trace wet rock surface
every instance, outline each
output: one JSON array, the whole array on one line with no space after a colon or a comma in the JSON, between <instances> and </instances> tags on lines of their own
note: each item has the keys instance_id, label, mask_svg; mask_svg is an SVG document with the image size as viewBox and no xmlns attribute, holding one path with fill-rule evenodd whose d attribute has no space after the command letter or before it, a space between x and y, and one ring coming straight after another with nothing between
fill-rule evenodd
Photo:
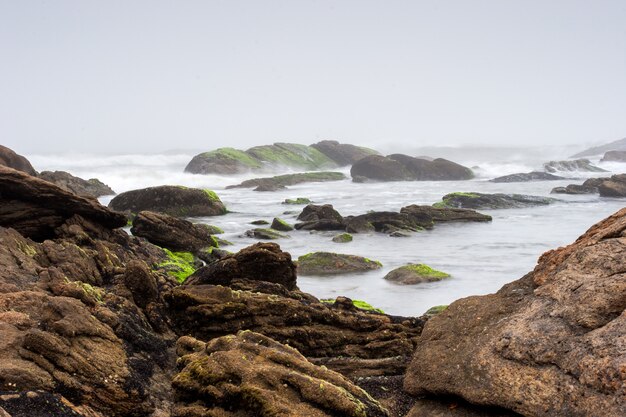
<instances>
[{"instance_id":1,"label":"wet rock surface","mask_svg":"<svg viewBox=\"0 0 626 417\"><path fill-rule=\"evenodd\" d=\"M373 149L347 144L342 144L337 141L329 140L325 140L311 145L314 148L321 152L340 166L348 166L367 156L377 154L379 153Z\"/></svg>"},{"instance_id":2,"label":"wet rock surface","mask_svg":"<svg viewBox=\"0 0 626 417\"><path fill-rule=\"evenodd\" d=\"M272 190L283 189L287 186L295 185L303 183L318 182L340 181L346 179L345 175L339 172L309 172L305 173L286 174L272 177L258 178L248 180L236 185L227 186L226 189L239 188L248 188L261 187L268 190Z\"/></svg>"},{"instance_id":3,"label":"wet rock surface","mask_svg":"<svg viewBox=\"0 0 626 417\"><path fill-rule=\"evenodd\" d=\"M433 318L426 324L414 357L405 379L405 389L414 396L424 392L458 395L475 404L498 405L525 415L542 416L626 415L626 376L623 371L626 364L624 330L626 326L626 280L623 266L626 262L626 209L621 211L595 225L571 245L545 253L534 270L519 280L508 284L495 294L461 299Z\"/></svg>"},{"instance_id":4,"label":"wet rock surface","mask_svg":"<svg viewBox=\"0 0 626 417\"><path fill-rule=\"evenodd\" d=\"M110 195L114 195L115 193L109 186L94 178L86 180L82 179L64 171L43 171L37 177L50 182L66 190L81 196L85 196L97 198L101 196Z\"/></svg>"},{"instance_id":5,"label":"wet rock surface","mask_svg":"<svg viewBox=\"0 0 626 417\"><path fill-rule=\"evenodd\" d=\"M494 194L472 193L451 193L443 196L441 202L435 203L434 207L439 208L487 209L497 209L520 208L538 206L551 204L559 200L553 198L518 194L504 194L500 193Z\"/></svg>"},{"instance_id":6,"label":"wet rock surface","mask_svg":"<svg viewBox=\"0 0 626 417\"><path fill-rule=\"evenodd\" d=\"M561 180L566 178L559 176L555 175L545 172L537 171L527 173L522 173L512 174L495 178L490 180L490 182L501 183L526 182L537 181L546 181Z\"/></svg>"},{"instance_id":7,"label":"wet rock surface","mask_svg":"<svg viewBox=\"0 0 626 417\"><path fill-rule=\"evenodd\" d=\"M351 169L351 176L358 182L363 182L368 180L381 181L417 181L440 180L465 180L473 178L473 173L469 168L441 158L430 160L415 158L401 154L395 154L387 156L375 155L366 157L354 163Z\"/></svg>"},{"instance_id":8,"label":"wet rock surface","mask_svg":"<svg viewBox=\"0 0 626 417\"><path fill-rule=\"evenodd\" d=\"M303 275L334 275L358 272L364 272L382 268L381 262L371 260L365 257L327 252L314 252L309 254L303 255L298 258L298 274Z\"/></svg>"},{"instance_id":9,"label":"wet rock surface","mask_svg":"<svg viewBox=\"0 0 626 417\"><path fill-rule=\"evenodd\" d=\"M483 214L471 209L459 208L440 208L424 205L410 205L405 207L401 208L400 213L409 215L416 219L421 219L421 222L425 223L429 221L429 219L434 223L461 222L483 222L492 221L492 217L488 215Z\"/></svg>"}]
</instances>

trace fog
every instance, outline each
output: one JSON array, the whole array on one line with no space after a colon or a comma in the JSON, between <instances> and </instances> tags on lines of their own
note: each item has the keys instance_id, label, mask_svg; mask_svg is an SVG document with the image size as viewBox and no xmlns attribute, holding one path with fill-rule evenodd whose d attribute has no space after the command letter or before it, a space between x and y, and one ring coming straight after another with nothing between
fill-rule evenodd
<instances>
[{"instance_id":1,"label":"fog","mask_svg":"<svg viewBox=\"0 0 626 417\"><path fill-rule=\"evenodd\" d=\"M0 142L22 153L69 152L155 152L178 149L208 150L222 146L248 147L282 140L309 144L326 138L383 149L473 145L511 147L544 146L586 146L626 137L626 1L547 1L262 1L1 1L0 6Z\"/></svg>"}]
</instances>

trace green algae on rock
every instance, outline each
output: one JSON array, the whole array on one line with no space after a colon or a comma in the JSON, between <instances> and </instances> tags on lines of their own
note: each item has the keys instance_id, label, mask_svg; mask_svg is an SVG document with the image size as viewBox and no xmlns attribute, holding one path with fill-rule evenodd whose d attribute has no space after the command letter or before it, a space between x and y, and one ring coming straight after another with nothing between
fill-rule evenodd
<instances>
[{"instance_id":1,"label":"green algae on rock","mask_svg":"<svg viewBox=\"0 0 626 417\"><path fill-rule=\"evenodd\" d=\"M285 238L289 238L289 236L281 233L273 229L269 228L256 228L251 230L246 231L245 235L256 239L271 240Z\"/></svg>"},{"instance_id":2,"label":"green algae on rock","mask_svg":"<svg viewBox=\"0 0 626 417\"><path fill-rule=\"evenodd\" d=\"M374 261L364 257L354 255L350 255L327 252L314 252L298 257L298 273L302 275L332 275L371 271L371 270L380 269L383 265L378 261Z\"/></svg>"},{"instance_id":3,"label":"green algae on rock","mask_svg":"<svg viewBox=\"0 0 626 417\"><path fill-rule=\"evenodd\" d=\"M285 221L279 218L274 218L271 224L271 229L273 229L279 231L290 231L294 230L294 227L289 224Z\"/></svg>"},{"instance_id":4,"label":"green algae on rock","mask_svg":"<svg viewBox=\"0 0 626 417\"><path fill-rule=\"evenodd\" d=\"M157 265L157 269L163 269L171 276L175 278L179 283L183 283L187 278L196 271L194 255L190 252L173 252L165 248L162 248L167 256L167 260Z\"/></svg>"},{"instance_id":5,"label":"green algae on rock","mask_svg":"<svg viewBox=\"0 0 626 417\"><path fill-rule=\"evenodd\" d=\"M441 201L432 205L436 208L453 208L476 209L495 209L522 208L552 204L560 200L548 197L528 195L495 193L497 194L489 194L470 192L455 192L443 196Z\"/></svg>"},{"instance_id":6,"label":"green algae on rock","mask_svg":"<svg viewBox=\"0 0 626 417\"><path fill-rule=\"evenodd\" d=\"M332 238L332 241L336 243L345 243L350 242L353 240L353 236L349 233L342 233L337 235Z\"/></svg>"},{"instance_id":7,"label":"green algae on rock","mask_svg":"<svg viewBox=\"0 0 626 417\"><path fill-rule=\"evenodd\" d=\"M307 198L299 197L298 198L292 199L285 199L282 204L297 205L304 205L309 204L313 201Z\"/></svg>"},{"instance_id":8,"label":"green algae on rock","mask_svg":"<svg viewBox=\"0 0 626 417\"><path fill-rule=\"evenodd\" d=\"M396 283L408 285L426 282L430 282L439 281L451 276L447 273L436 270L425 264L409 264L390 271L384 278L385 279Z\"/></svg>"}]
</instances>

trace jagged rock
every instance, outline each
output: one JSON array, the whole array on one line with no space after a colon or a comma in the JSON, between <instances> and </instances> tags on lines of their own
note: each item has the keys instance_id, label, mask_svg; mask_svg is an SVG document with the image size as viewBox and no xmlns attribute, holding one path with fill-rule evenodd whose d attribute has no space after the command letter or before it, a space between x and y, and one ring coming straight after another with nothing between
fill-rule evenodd
<instances>
[{"instance_id":1,"label":"jagged rock","mask_svg":"<svg viewBox=\"0 0 626 417\"><path fill-rule=\"evenodd\" d=\"M626 293L624 237L626 233L626 208L595 225L571 245L541 255L536 269L519 280L506 285L495 294L464 298L453 303L444 311L427 322L405 379L405 389L414 396L425 391L445 395L457 395L474 404L498 405L524 415L579 417L597 415L626 416L625 375L626 330Z\"/></svg>"},{"instance_id":2,"label":"jagged rock","mask_svg":"<svg viewBox=\"0 0 626 417\"><path fill-rule=\"evenodd\" d=\"M587 159L576 159L578 160L551 161L544 164L544 170L549 173L562 172L580 171L585 172L607 172L607 171L594 165Z\"/></svg>"},{"instance_id":3,"label":"jagged rock","mask_svg":"<svg viewBox=\"0 0 626 417\"><path fill-rule=\"evenodd\" d=\"M194 224L186 220L173 217L166 214L147 211L140 211L133 220L131 231L135 236L142 237L155 244L175 251L179 251L196 253L202 249L208 247L218 247L216 239L211 234L211 229L207 225L201 224Z\"/></svg>"},{"instance_id":4,"label":"jagged rock","mask_svg":"<svg viewBox=\"0 0 626 417\"><path fill-rule=\"evenodd\" d=\"M473 178L473 172L468 168L447 160L440 158L435 159L431 161L424 159L420 159L401 154L394 154L385 157L378 155L374 155L363 158L354 164L351 169L351 176L361 182L363 178L380 181L406 181L415 180L419 181L438 180L465 180Z\"/></svg>"},{"instance_id":5,"label":"jagged rock","mask_svg":"<svg viewBox=\"0 0 626 417\"><path fill-rule=\"evenodd\" d=\"M610 177L599 182L597 186L600 196L605 197L626 197L626 174L618 174Z\"/></svg>"},{"instance_id":6,"label":"jagged rock","mask_svg":"<svg viewBox=\"0 0 626 417\"><path fill-rule=\"evenodd\" d=\"M301 275L329 275L344 274L369 271L381 268L382 264L380 262L371 260L367 258L359 256L325 252L314 252L309 254L303 255L298 258L298 273Z\"/></svg>"},{"instance_id":7,"label":"jagged rock","mask_svg":"<svg viewBox=\"0 0 626 417\"><path fill-rule=\"evenodd\" d=\"M453 208L476 209L498 209L521 208L552 204L558 200L553 198L527 195L513 194L503 194L466 193L457 192L448 194L442 197L442 201L434 204L434 208Z\"/></svg>"},{"instance_id":8,"label":"jagged rock","mask_svg":"<svg viewBox=\"0 0 626 417\"><path fill-rule=\"evenodd\" d=\"M561 180L566 178L554 175L546 172L535 171L528 173L522 173L512 174L504 176L499 177L489 180L490 182L501 183L523 182L540 181L544 181Z\"/></svg>"},{"instance_id":9,"label":"jagged rock","mask_svg":"<svg viewBox=\"0 0 626 417\"><path fill-rule=\"evenodd\" d=\"M606 152L601 160L601 162L626 162L626 151L610 151Z\"/></svg>"},{"instance_id":10,"label":"jagged rock","mask_svg":"<svg viewBox=\"0 0 626 417\"><path fill-rule=\"evenodd\" d=\"M435 282L450 277L449 274L436 270L424 264L408 264L391 271L384 276L384 279L400 284L410 285L427 282Z\"/></svg>"},{"instance_id":11,"label":"jagged rock","mask_svg":"<svg viewBox=\"0 0 626 417\"><path fill-rule=\"evenodd\" d=\"M177 393L178 400L172 416L187 417L203 417L209 415L219 415L224 417L271 416L299 417L303 416L320 417L344 416L349 417L388 417L388 412L366 392L356 386L342 375L311 363L295 349L284 345L264 335L248 331L241 331L234 335L220 337L205 344L195 339L181 338L178 343L178 350L184 355L178 360L182 369L175 377L172 384Z\"/></svg>"},{"instance_id":12,"label":"jagged rock","mask_svg":"<svg viewBox=\"0 0 626 417\"><path fill-rule=\"evenodd\" d=\"M82 179L64 171L43 171L37 177L55 184L67 191L69 191L78 195L98 198L98 197L106 195L113 195L115 193L109 186L94 178L87 180Z\"/></svg>"},{"instance_id":13,"label":"jagged rock","mask_svg":"<svg viewBox=\"0 0 626 417\"><path fill-rule=\"evenodd\" d=\"M207 190L183 187L184 186L158 186L124 192L113 198L109 204L109 207L115 210L136 213L146 210L163 213L177 217L189 217L221 215L226 213L226 208L219 198L214 192Z\"/></svg>"},{"instance_id":14,"label":"jagged rock","mask_svg":"<svg viewBox=\"0 0 626 417\"><path fill-rule=\"evenodd\" d=\"M37 173L28 160L28 159L23 156L16 153L12 150L4 146L0 145L0 164L28 174L33 176L37 176Z\"/></svg>"},{"instance_id":15,"label":"jagged rock","mask_svg":"<svg viewBox=\"0 0 626 417\"><path fill-rule=\"evenodd\" d=\"M260 187L267 188L271 190L283 189L287 186L296 185L302 183L321 182L338 181L346 179L345 175L339 172L308 172L304 173L286 174L272 177L249 179L237 185L231 185L226 187L227 189L236 188L247 188Z\"/></svg>"},{"instance_id":16,"label":"jagged rock","mask_svg":"<svg viewBox=\"0 0 626 417\"><path fill-rule=\"evenodd\" d=\"M235 254L229 255L212 264L199 269L194 274L187 278L186 285L200 285L204 284L223 285L229 285L233 279L239 279L258 280L280 284L289 290L296 289L296 267L292 261L289 253L281 251L280 246L274 243L257 243L241 250Z\"/></svg>"},{"instance_id":17,"label":"jagged rock","mask_svg":"<svg viewBox=\"0 0 626 417\"><path fill-rule=\"evenodd\" d=\"M89 220L110 228L123 227L126 223L125 216L108 209L91 199L78 196L62 189L55 185L22 172L0 165L0 226L11 227L17 230L25 236L38 240L43 240L55 236L55 229L62 225L66 220L77 214Z\"/></svg>"},{"instance_id":18,"label":"jagged rock","mask_svg":"<svg viewBox=\"0 0 626 417\"><path fill-rule=\"evenodd\" d=\"M470 209L452 208L440 208L424 205L411 205L401 208L400 213L407 214L423 224L427 224L429 220L435 223L458 222L483 222L492 221L492 217Z\"/></svg>"},{"instance_id":19,"label":"jagged rock","mask_svg":"<svg viewBox=\"0 0 626 417\"><path fill-rule=\"evenodd\" d=\"M346 166L351 165L363 158L370 155L378 154L378 152L372 149L357 146L349 144L341 144L337 141L331 140L324 140L309 146L316 149L338 164L340 166Z\"/></svg>"},{"instance_id":20,"label":"jagged rock","mask_svg":"<svg viewBox=\"0 0 626 417\"><path fill-rule=\"evenodd\" d=\"M299 230L344 230L345 226L343 220L343 218L330 204L320 205L308 204L298 216L297 219L301 221L300 223L296 223L295 228Z\"/></svg>"}]
</instances>

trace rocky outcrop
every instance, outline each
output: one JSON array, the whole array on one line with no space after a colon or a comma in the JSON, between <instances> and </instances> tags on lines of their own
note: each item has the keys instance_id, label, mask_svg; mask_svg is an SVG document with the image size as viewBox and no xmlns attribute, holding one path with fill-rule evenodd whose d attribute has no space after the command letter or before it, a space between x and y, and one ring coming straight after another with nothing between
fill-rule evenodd
<instances>
[{"instance_id":1,"label":"rocky outcrop","mask_svg":"<svg viewBox=\"0 0 626 417\"><path fill-rule=\"evenodd\" d=\"M473 174L470 169L450 161L440 158L432 160L420 159L401 154L395 154L387 156L373 155L364 158L356 162L351 169L351 176L358 182L363 182L364 180L385 181L412 181L465 180L473 178Z\"/></svg>"},{"instance_id":2,"label":"rocky outcrop","mask_svg":"<svg viewBox=\"0 0 626 417\"><path fill-rule=\"evenodd\" d=\"M37 176L37 173L28 160L28 159L23 156L16 153L12 150L4 146L0 145L0 166L5 166L28 174L33 176Z\"/></svg>"},{"instance_id":3,"label":"rocky outcrop","mask_svg":"<svg viewBox=\"0 0 626 417\"><path fill-rule=\"evenodd\" d=\"M237 188L247 188L262 187L270 190L275 189L284 189L285 187L302 183L319 182L338 181L346 179L345 175L339 172L309 172L305 173L288 174L271 177L250 179L236 185L227 186L226 189Z\"/></svg>"},{"instance_id":4,"label":"rocky outcrop","mask_svg":"<svg viewBox=\"0 0 626 417\"><path fill-rule=\"evenodd\" d=\"M546 172L534 171L529 173L522 173L512 174L504 176L499 177L489 180L490 182L501 183L526 182L537 181L546 181L561 180L566 178L548 173Z\"/></svg>"},{"instance_id":5,"label":"rocky outcrop","mask_svg":"<svg viewBox=\"0 0 626 417\"><path fill-rule=\"evenodd\" d=\"M194 224L186 220L173 217L165 214L148 211L140 211L133 220L131 231L135 236L143 237L154 244L175 251L189 252L196 253L205 248L218 246L217 241L211 234L211 230L209 226L202 224Z\"/></svg>"},{"instance_id":6,"label":"rocky outcrop","mask_svg":"<svg viewBox=\"0 0 626 417\"><path fill-rule=\"evenodd\" d=\"M298 266L298 274L303 275L331 275L346 274L369 271L382 268L381 262L371 260L365 257L327 252L313 252L299 257L297 262Z\"/></svg>"},{"instance_id":7,"label":"rocky outcrop","mask_svg":"<svg viewBox=\"0 0 626 417\"><path fill-rule=\"evenodd\" d=\"M364 233L374 231L389 234L399 231L408 231L413 232L425 229L429 229L433 227L433 223L431 218L427 218L423 219L418 217L403 213L393 212L374 212L361 215L346 217L344 220L345 226L345 230L350 233Z\"/></svg>"},{"instance_id":8,"label":"rocky outcrop","mask_svg":"<svg viewBox=\"0 0 626 417\"><path fill-rule=\"evenodd\" d=\"M551 204L559 200L553 198L527 195L513 194L500 194L502 193L492 194L458 192L448 194L442 197L442 202L435 203L434 207L439 208L453 208L476 209L498 209L521 208L545 205Z\"/></svg>"},{"instance_id":9,"label":"rocky outcrop","mask_svg":"<svg viewBox=\"0 0 626 417\"><path fill-rule=\"evenodd\" d=\"M309 146L316 149L335 162L339 166L349 166L369 155L375 155L379 153L372 149L357 146L349 144L342 144L337 141L329 140L324 140Z\"/></svg>"},{"instance_id":10,"label":"rocky outcrop","mask_svg":"<svg viewBox=\"0 0 626 417\"><path fill-rule=\"evenodd\" d=\"M300 230L344 230L345 228L343 217L329 204L322 205L308 204L298 216L297 219L301 222L295 224L295 229Z\"/></svg>"},{"instance_id":11,"label":"rocky outcrop","mask_svg":"<svg viewBox=\"0 0 626 417\"><path fill-rule=\"evenodd\" d=\"M626 162L626 151L610 151L606 152L601 160L601 162Z\"/></svg>"},{"instance_id":12,"label":"rocky outcrop","mask_svg":"<svg viewBox=\"0 0 626 417\"><path fill-rule=\"evenodd\" d=\"M452 208L444 207L440 208L424 205L410 205L401 208L400 213L406 214L424 223L430 222L435 223L460 222L483 222L492 221L492 217L478 212L474 210L462 208Z\"/></svg>"},{"instance_id":13,"label":"rocky outcrop","mask_svg":"<svg viewBox=\"0 0 626 417\"><path fill-rule=\"evenodd\" d=\"M597 155L601 155L608 151L626 151L626 138L618 140L606 144L594 147L589 148L576 154L571 156L571 158L577 158L588 157Z\"/></svg>"},{"instance_id":14,"label":"rocky outcrop","mask_svg":"<svg viewBox=\"0 0 626 417\"><path fill-rule=\"evenodd\" d=\"M603 180L597 184L598 191L601 197L626 197L626 174L617 174L619 175L614 175L609 178Z\"/></svg>"},{"instance_id":15,"label":"rocky outcrop","mask_svg":"<svg viewBox=\"0 0 626 417\"><path fill-rule=\"evenodd\" d=\"M263 164L243 151L232 148L220 148L213 151L199 154L193 157L183 171L195 174L218 174L227 175L243 173L261 169Z\"/></svg>"},{"instance_id":16,"label":"rocky outcrop","mask_svg":"<svg viewBox=\"0 0 626 417\"><path fill-rule=\"evenodd\" d=\"M529 416L567 416L626 415L625 374L626 285L624 240L626 235L626 208L595 225L571 245L544 253L534 270L519 280L508 284L495 294L466 298L456 301L426 324L405 380L405 389L414 396L426 392L444 395L458 395L475 404L497 405Z\"/></svg>"},{"instance_id":17,"label":"rocky outcrop","mask_svg":"<svg viewBox=\"0 0 626 417\"><path fill-rule=\"evenodd\" d=\"M562 172L570 172L574 171L589 172L607 172L607 171L594 165L587 159L578 159L574 160L556 161L551 161L544 164L544 170L549 173Z\"/></svg>"},{"instance_id":18,"label":"rocky outcrop","mask_svg":"<svg viewBox=\"0 0 626 417\"><path fill-rule=\"evenodd\" d=\"M25 236L39 241L50 238L55 237L55 230L71 217L78 215L90 221L108 228L123 227L126 223L125 216L103 207L94 200L78 196L55 185L22 172L0 165L0 226L14 228Z\"/></svg>"},{"instance_id":19,"label":"rocky outcrop","mask_svg":"<svg viewBox=\"0 0 626 417\"><path fill-rule=\"evenodd\" d=\"M393 270L384 276L384 279L400 284L410 285L427 282L436 282L451 276L447 273L436 270L424 264L408 264Z\"/></svg>"},{"instance_id":20,"label":"rocky outcrop","mask_svg":"<svg viewBox=\"0 0 626 417\"><path fill-rule=\"evenodd\" d=\"M177 217L189 217L221 215L226 213L226 208L214 191L177 186L158 186L124 192L113 198L109 204L110 208L124 212L137 213L144 210L162 213Z\"/></svg>"},{"instance_id":21,"label":"rocky outcrop","mask_svg":"<svg viewBox=\"0 0 626 417\"><path fill-rule=\"evenodd\" d=\"M78 195L98 198L98 197L106 195L112 195L116 193L108 186L95 178L87 180L82 179L64 171L43 171L37 177L55 184L67 191L73 192Z\"/></svg>"},{"instance_id":22,"label":"rocky outcrop","mask_svg":"<svg viewBox=\"0 0 626 417\"><path fill-rule=\"evenodd\" d=\"M581 185L574 184L570 184L564 187L556 187L551 190L551 193L558 194L570 194L574 195L585 194L598 194L598 185L603 181L599 179L589 179Z\"/></svg>"},{"instance_id":23,"label":"rocky outcrop","mask_svg":"<svg viewBox=\"0 0 626 417\"><path fill-rule=\"evenodd\" d=\"M241 331L235 335L224 336L205 343L186 336L178 340L178 351L182 354L178 364L182 369L174 378L172 384L177 394L177 403L172 415L182 417L203 417L210 415L229 417L283 416L288 417L332 417L336 416L357 417L369 416L376 417L388 417L388 412L368 394L340 374L313 364L294 348L279 343L261 334L248 331Z\"/></svg>"}]
</instances>

